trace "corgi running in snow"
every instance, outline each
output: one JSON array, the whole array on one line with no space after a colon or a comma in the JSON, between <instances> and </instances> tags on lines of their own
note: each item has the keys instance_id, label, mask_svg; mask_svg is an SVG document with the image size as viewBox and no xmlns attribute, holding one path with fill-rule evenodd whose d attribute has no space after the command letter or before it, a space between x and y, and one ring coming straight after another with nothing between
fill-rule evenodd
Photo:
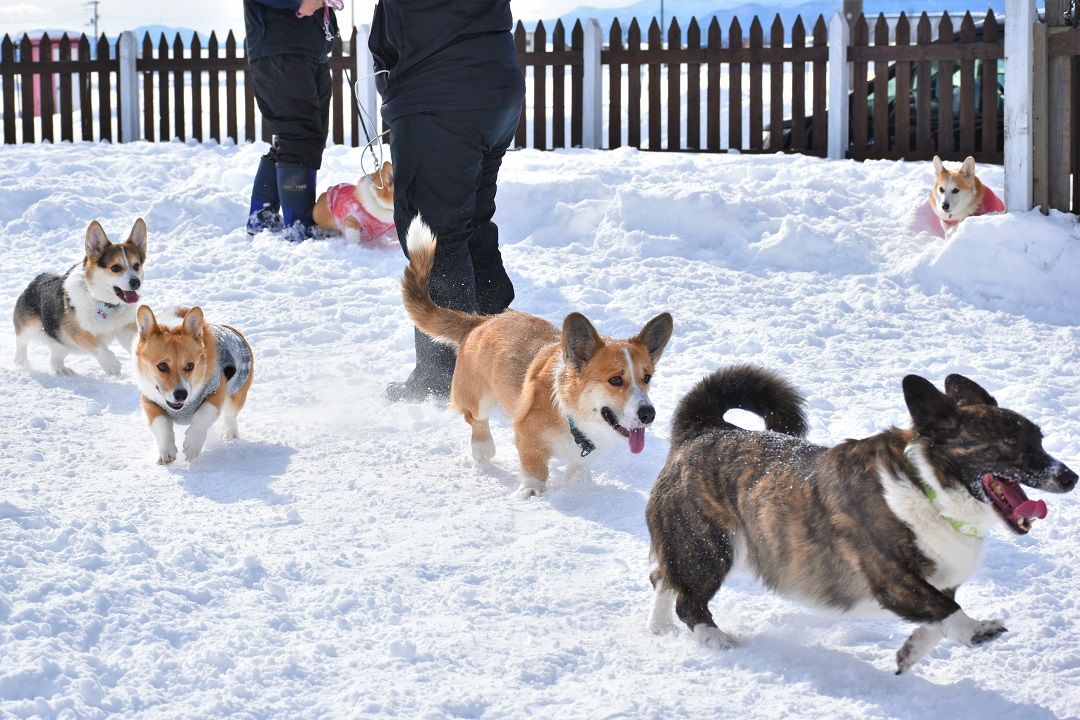
<instances>
[{"instance_id":1,"label":"corgi running in snow","mask_svg":"<svg viewBox=\"0 0 1080 720\"><path fill-rule=\"evenodd\" d=\"M121 371L121 364L108 345L115 338L128 349L135 332L135 312L143 279L146 254L147 228L142 218L136 220L126 241L121 244L111 244L98 220L91 222L87 229L84 243L85 255L81 263L74 265L62 276L49 273L39 274L18 297L13 316L16 338L15 364L20 367L28 365L27 346L33 340L41 340L50 348L52 371L60 376L73 373L64 364L65 357L73 351L83 351L94 355L105 372L116 377Z\"/></svg>"},{"instance_id":2,"label":"corgi running in snow","mask_svg":"<svg viewBox=\"0 0 1080 720\"><path fill-rule=\"evenodd\" d=\"M365 176L355 185L345 183L333 186L319 196L313 210L313 219L320 228L331 231L340 231L351 241L370 246L384 236L391 235L396 247L396 236L394 232L394 174L391 162L384 162L379 171Z\"/></svg>"},{"instance_id":3,"label":"corgi running in snow","mask_svg":"<svg viewBox=\"0 0 1080 720\"><path fill-rule=\"evenodd\" d=\"M933 161L935 176L934 186L930 194L929 202L940 222L943 230L947 235L963 220L968 217L994 213L1005 212L1005 206L992 189L984 185L975 174L975 160L970 155L964 160L959 170L950 170L945 168L939 156L934 156Z\"/></svg>"},{"instance_id":4,"label":"corgi running in snow","mask_svg":"<svg viewBox=\"0 0 1080 720\"><path fill-rule=\"evenodd\" d=\"M201 451L208 431L220 414L224 417L223 440L238 438L237 415L244 405L254 374L252 349L242 334L231 326L206 323L200 307L178 309L175 314L177 322L171 325L159 323L149 306L141 306L137 315L138 336L134 350L134 375L142 394L142 406L157 444L159 465L171 463L177 456L173 424L189 424L183 443L184 456L190 463Z\"/></svg>"},{"instance_id":5,"label":"corgi running in snow","mask_svg":"<svg viewBox=\"0 0 1080 720\"><path fill-rule=\"evenodd\" d=\"M1045 501L1028 499L1021 485L1056 494L1074 489L1078 475L1045 452L1039 427L1020 414L1003 408L980 386L959 374L946 377L944 393L918 375L903 378L903 394L913 422L912 430L892 428L870 437L827 448L807 443L803 397L783 379L754 366L735 366L708 375L681 400L673 418L670 454L651 492L645 513L657 568L650 575L656 593L649 628L660 633L674 627L673 611L703 644L729 648L738 641L717 627L708 605L734 567L749 569L769 588L791 598L844 613L882 612L920 624L897 653L897 674L907 671L945 638L971 647L992 641L1007 630L1000 621L971 619L955 600L956 588L974 575L982 559L985 534L1000 523L1016 534L1025 534L1047 513ZM766 432L746 431L725 421L725 414L737 407L764 417Z\"/></svg>"},{"instance_id":6,"label":"corgi running in snow","mask_svg":"<svg viewBox=\"0 0 1080 720\"><path fill-rule=\"evenodd\" d=\"M490 460L496 453L487 418L496 404L511 415L521 465L520 494L527 496L543 493L549 475L548 462L557 455L568 460L567 475L583 469L582 460L598 447L611 445L620 438L627 440L631 453L641 453L645 443L645 429L655 419L655 410L648 397L651 379L672 331L672 317L665 312L650 320L636 336L626 341L602 337L582 314L572 313L565 318L561 331L543 318L511 310L486 317L442 308L432 302L427 286L435 254L436 238L418 216L409 227L408 240L409 262L402 280L403 301L408 315L421 331L457 347L457 359L451 387L451 405L462 413L472 429L472 455L479 464Z\"/></svg>"}]
</instances>

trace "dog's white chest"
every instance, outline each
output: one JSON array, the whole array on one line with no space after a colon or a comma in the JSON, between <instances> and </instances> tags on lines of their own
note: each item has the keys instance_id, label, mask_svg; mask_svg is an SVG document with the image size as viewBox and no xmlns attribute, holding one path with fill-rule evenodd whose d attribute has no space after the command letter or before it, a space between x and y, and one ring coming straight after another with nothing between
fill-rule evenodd
<instances>
[{"instance_id":1,"label":"dog's white chest","mask_svg":"<svg viewBox=\"0 0 1080 720\"><path fill-rule=\"evenodd\" d=\"M926 580L937 589L952 589L969 580L977 571L983 558L984 542L983 537L965 534L950 523L920 489L906 478L898 478L882 468L880 472L886 503L895 515L912 530L920 552L935 565L934 571ZM981 517L966 518L975 522L970 527L982 530L987 518ZM981 508L973 507L980 516L985 511Z\"/></svg>"},{"instance_id":2,"label":"dog's white chest","mask_svg":"<svg viewBox=\"0 0 1080 720\"><path fill-rule=\"evenodd\" d=\"M120 305L112 306L91 299L80 307L76 307L76 313L82 327L96 336L112 336L134 321L134 307L130 305Z\"/></svg>"}]
</instances>

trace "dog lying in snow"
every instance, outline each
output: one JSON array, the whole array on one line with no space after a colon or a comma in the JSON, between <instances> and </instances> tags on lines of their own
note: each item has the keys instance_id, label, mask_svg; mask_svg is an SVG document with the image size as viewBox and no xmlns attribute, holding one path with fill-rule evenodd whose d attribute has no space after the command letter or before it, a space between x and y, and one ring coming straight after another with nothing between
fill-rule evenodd
<instances>
[{"instance_id":1,"label":"dog lying in snow","mask_svg":"<svg viewBox=\"0 0 1080 720\"><path fill-rule=\"evenodd\" d=\"M941 224L942 229L947 236L960 222L968 217L1001 212L1005 212L1005 206L992 189L984 185L975 174L975 162L973 157L969 156L964 160L959 170L946 169L939 156L934 156L933 161L935 179L929 200L930 205Z\"/></svg>"},{"instance_id":2,"label":"dog lying in snow","mask_svg":"<svg viewBox=\"0 0 1080 720\"><path fill-rule=\"evenodd\" d=\"M1030 532L1034 520L1046 517L1046 503L1028 499L1020 485L1056 493L1072 491L1078 475L1043 451L1041 429L1020 414L1003 408L980 386L959 374L947 377L944 394L923 378L911 374L903 380L903 392L914 426L910 431L893 428L863 440L849 440L831 449L812 445L802 439L807 427L802 396L784 380L755 366L738 366L720 370L702 380L682 399L674 415L669 457L651 492L646 511L656 569L650 574L656 596L649 624L654 633L673 628L672 609L703 644L732 647L737 641L717 627L708 605L731 570L741 566L753 571L769 588L790 597L843 612L884 611L919 624L897 654L897 674L907 671L945 638L972 647L988 642L1007 631L1001 621L971 619L955 601L956 588L975 574L982 557L985 534L1000 522L1018 535ZM747 431L725 421L725 413L737 407L763 416L768 431Z\"/></svg>"},{"instance_id":3,"label":"dog lying in snow","mask_svg":"<svg viewBox=\"0 0 1080 720\"><path fill-rule=\"evenodd\" d=\"M362 177L356 185L346 183L333 186L319 196L313 209L313 219L320 228L330 231L340 231L347 239L366 245L373 245L385 236L391 236L393 244L397 245L394 222L394 173L390 162L385 162L377 172Z\"/></svg>"}]
</instances>

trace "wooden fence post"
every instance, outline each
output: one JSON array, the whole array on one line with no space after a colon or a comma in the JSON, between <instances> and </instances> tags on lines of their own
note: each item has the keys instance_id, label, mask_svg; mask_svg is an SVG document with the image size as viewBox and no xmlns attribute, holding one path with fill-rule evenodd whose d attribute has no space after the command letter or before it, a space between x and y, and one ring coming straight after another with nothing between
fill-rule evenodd
<instances>
[{"instance_id":1,"label":"wooden fence post","mask_svg":"<svg viewBox=\"0 0 1080 720\"><path fill-rule=\"evenodd\" d=\"M827 158L832 159L845 159L849 145L850 79L847 62L850 33L848 22L840 12L835 12L829 23L828 48L829 95L828 110L828 145Z\"/></svg>"},{"instance_id":2,"label":"wooden fence post","mask_svg":"<svg viewBox=\"0 0 1080 720\"><path fill-rule=\"evenodd\" d=\"M1004 46L1005 59L1004 140L1005 179L1004 198L1007 211L1030 210L1033 204L1032 165L1033 155L1031 131L1032 94L1033 26L1037 19L1034 0L1006 0L1006 16Z\"/></svg>"},{"instance_id":3,"label":"wooden fence post","mask_svg":"<svg viewBox=\"0 0 1080 720\"><path fill-rule=\"evenodd\" d=\"M583 72L583 123L582 148L603 149L602 124L603 90L601 55L603 36L600 24L596 19L588 19L584 29Z\"/></svg>"},{"instance_id":4,"label":"wooden fence post","mask_svg":"<svg viewBox=\"0 0 1080 720\"><path fill-rule=\"evenodd\" d=\"M135 34L131 31L120 32L118 43L118 57L119 65L118 78L120 138L122 142L133 142L141 139L140 120L140 86L136 69L138 50Z\"/></svg>"},{"instance_id":5,"label":"wooden fence post","mask_svg":"<svg viewBox=\"0 0 1080 720\"><path fill-rule=\"evenodd\" d=\"M1071 210L1072 191L1071 187L1072 173L1071 133L1073 122L1072 56L1055 53L1047 55L1046 64L1046 74L1034 82L1046 82L1047 120L1046 148L1054 148L1049 154L1047 166L1049 199L1049 207L1066 213ZM1067 26L1065 16L1070 4L1065 0L1045 0L1045 18L1048 48L1054 37L1060 37L1062 33L1073 34L1075 30Z\"/></svg>"},{"instance_id":6,"label":"wooden fence post","mask_svg":"<svg viewBox=\"0 0 1080 720\"><path fill-rule=\"evenodd\" d=\"M363 108L365 115L361 120L373 136L381 130L379 109L380 105L375 79L374 61L368 46L370 31L370 25L362 25L357 28L355 47L351 48L351 52L356 58L357 76L353 78L356 85L356 96ZM360 144L366 144L370 138L363 137Z\"/></svg>"}]
</instances>

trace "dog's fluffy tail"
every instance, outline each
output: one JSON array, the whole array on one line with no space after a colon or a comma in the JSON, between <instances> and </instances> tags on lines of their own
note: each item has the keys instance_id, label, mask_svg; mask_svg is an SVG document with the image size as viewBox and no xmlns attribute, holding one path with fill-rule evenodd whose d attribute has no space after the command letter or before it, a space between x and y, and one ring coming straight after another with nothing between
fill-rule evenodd
<instances>
[{"instance_id":1,"label":"dog's fluffy tail","mask_svg":"<svg viewBox=\"0 0 1080 720\"><path fill-rule=\"evenodd\" d=\"M672 430L672 444L681 443L692 439L711 429L735 427L723 419L727 411L737 408L752 412L762 417L768 430L798 437L806 436L807 428L804 406L806 401L793 386L781 377L762 368L750 365L737 365L718 370L699 381L680 402L674 414Z\"/></svg>"},{"instance_id":2,"label":"dog's fluffy tail","mask_svg":"<svg viewBox=\"0 0 1080 720\"><path fill-rule=\"evenodd\" d=\"M411 320L420 330L438 340L459 346L474 328L484 321L484 317L441 307L433 302L428 289L428 283L435 256L436 240L433 232L418 215L410 224L407 239L409 262L402 277L402 293L405 309Z\"/></svg>"}]
</instances>

